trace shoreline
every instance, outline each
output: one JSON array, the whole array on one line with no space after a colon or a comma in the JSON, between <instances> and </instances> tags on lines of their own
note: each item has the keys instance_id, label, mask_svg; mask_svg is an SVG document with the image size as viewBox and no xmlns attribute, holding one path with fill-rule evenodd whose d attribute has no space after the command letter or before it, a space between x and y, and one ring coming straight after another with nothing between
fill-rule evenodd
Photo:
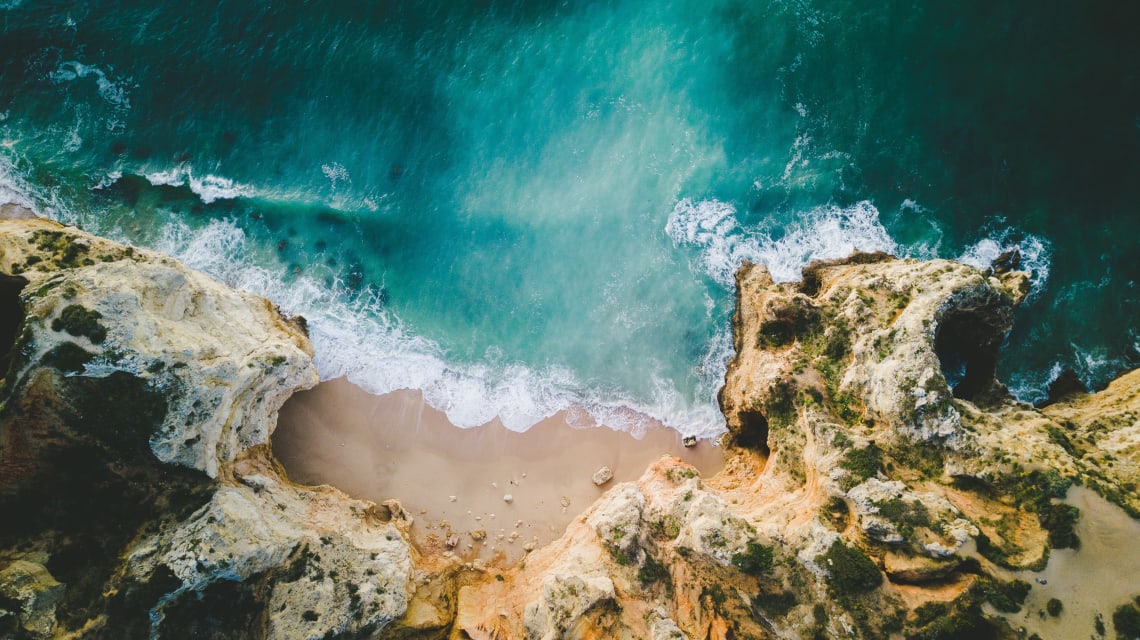
<instances>
[{"instance_id":1,"label":"shoreline","mask_svg":"<svg viewBox=\"0 0 1140 640\"><path fill-rule=\"evenodd\" d=\"M572 521L616 483L637 479L653 461L671 454L696 467L705 478L717 473L724 464L722 449L710 440L700 440L692 449L683 446L681 433L663 426L648 427L640 438L606 427L575 428L567 420L567 412L561 412L520 433L506 429L498 419L473 429L453 426L442 412L427 406L419 391L403 390L376 397L340 377L294 395L282 408L272 440L273 451L292 481L307 485L329 484L355 497L380 502L396 498L413 519L410 532L421 552L454 553L468 562L479 560L499 566L513 565L529 551L556 540ZM613 471L613 479L598 487L591 476L604 465Z\"/></svg>"}]
</instances>

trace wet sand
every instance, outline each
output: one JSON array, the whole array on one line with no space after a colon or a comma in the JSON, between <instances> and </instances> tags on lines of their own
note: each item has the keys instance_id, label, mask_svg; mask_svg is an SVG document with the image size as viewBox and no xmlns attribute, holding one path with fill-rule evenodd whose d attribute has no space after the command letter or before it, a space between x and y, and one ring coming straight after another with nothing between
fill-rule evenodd
<instances>
[{"instance_id":1,"label":"wet sand","mask_svg":"<svg viewBox=\"0 0 1140 640\"><path fill-rule=\"evenodd\" d=\"M677 431L657 425L649 427L640 439L605 427L575 428L563 412L521 433L509 431L497 421L473 429L453 427L444 414L427 406L419 392L401 391L381 396L370 395L341 378L293 396L284 407L271 442L275 453L295 483L332 485L354 496L379 502L396 497L413 517L412 535L419 546L444 551L448 537L459 541L453 551L470 561L478 557L503 566L521 559L528 544L541 546L559 537L569 523L615 483L639 478L648 465L664 454L675 455L696 466L705 477L716 473L723 464L721 449L708 440L686 450ZM590 478L603 465L613 470L614 479L599 489ZM469 533L487 533L480 543Z\"/></svg>"}]
</instances>

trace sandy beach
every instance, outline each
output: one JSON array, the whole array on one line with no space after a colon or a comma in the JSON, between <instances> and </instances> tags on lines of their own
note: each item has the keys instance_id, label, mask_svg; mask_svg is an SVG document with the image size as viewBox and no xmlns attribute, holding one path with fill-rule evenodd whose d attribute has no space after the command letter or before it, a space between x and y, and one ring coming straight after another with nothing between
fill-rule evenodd
<instances>
[{"instance_id":1,"label":"sandy beach","mask_svg":"<svg viewBox=\"0 0 1140 640\"><path fill-rule=\"evenodd\" d=\"M274 452L296 483L333 485L354 496L379 502L396 497L413 517L412 538L424 549L447 550L450 537L455 553L468 560L480 559L502 566L519 561L528 549L555 540L570 522L615 483L637 479L650 463L663 455L675 455L696 466L705 477L717 472L723 463L721 451L713 442L702 441L692 448L684 448L679 432L658 425L649 427L640 439L605 427L574 428L562 412L519 434L506 429L497 420L477 428L461 429L452 425L443 413L426 406L419 392L401 391L381 396L370 395L341 378L297 394L284 406L272 441ZM614 479L601 487L595 486L591 475L605 465L613 471Z\"/></svg>"}]
</instances>

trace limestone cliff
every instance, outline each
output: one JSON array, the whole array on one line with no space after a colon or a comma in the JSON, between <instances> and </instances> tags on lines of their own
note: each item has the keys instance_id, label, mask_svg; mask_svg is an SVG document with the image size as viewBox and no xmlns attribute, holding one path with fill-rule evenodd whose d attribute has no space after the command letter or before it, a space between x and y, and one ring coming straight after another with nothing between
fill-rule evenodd
<instances>
[{"instance_id":1,"label":"limestone cliff","mask_svg":"<svg viewBox=\"0 0 1140 640\"><path fill-rule=\"evenodd\" d=\"M463 563L454 556L421 554L407 542L407 516L397 502L375 505L327 488L290 484L266 445L284 398L317 382L303 320L284 318L264 299L226 289L169 259L40 220L0 220L0 325L5 371L0 396L0 509L11 524L0 529L0 636L24 638L627 638L679 639L872 637L1014 637L1003 614L1019 609L1031 585L1021 579L1044 566L1052 549L1076 546L1079 511L1063 500L1071 483L1080 481L1136 515L1140 377L1128 373L1100 394L1074 394L1041 410L1016 402L994 376L1000 345L1029 286L1024 273L990 275L954 262L901 260L875 253L810 265L801 283L775 284L762 265L745 265L738 273L735 351L720 399L730 430L723 442L727 465L711 479L672 457L654 463L637 482L617 484L571 524L561 538L509 568Z\"/></svg>"},{"instance_id":2,"label":"limestone cliff","mask_svg":"<svg viewBox=\"0 0 1140 640\"><path fill-rule=\"evenodd\" d=\"M762 265L745 265L738 273L735 350L720 400L731 431L723 440L728 464L718 476L704 479L677 459L664 458L637 482L617 485L573 523L559 541L535 551L514 569L467 572L443 598L437 586L416 592L412 608L455 613L433 617L438 638L956 638L1017 637L1006 617L1023 608L1033 572L1044 567L1051 549L1077 546L1077 509L1061 500L1072 482L1086 481L1125 509L1134 510L1137 377L1130 373L1100 394L1067 399L1042 411L1014 400L994 377L999 349L1030 283L1022 272L991 276L955 262L900 260L880 254L857 254L847 259L810 265L801 283L775 284Z\"/></svg>"},{"instance_id":3,"label":"limestone cliff","mask_svg":"<svg viewBox=\"0 0 1140 640\"><path fill-rule=\"evenodd\" d=\"M5 373L0 391L0 508L6 519L0 538L0 636L38 638L73 633L83 637L320 637L378 628L404 612L412 552L395 524L401 511L356 501L331 488L302 488L289 483L267 449L279 407L293 393L318 382L303 319L286 319L264 298L230 290L164 256L117 244L43 219L0 220L0 272L4 272Z\"/></svg>"}]
</instances>

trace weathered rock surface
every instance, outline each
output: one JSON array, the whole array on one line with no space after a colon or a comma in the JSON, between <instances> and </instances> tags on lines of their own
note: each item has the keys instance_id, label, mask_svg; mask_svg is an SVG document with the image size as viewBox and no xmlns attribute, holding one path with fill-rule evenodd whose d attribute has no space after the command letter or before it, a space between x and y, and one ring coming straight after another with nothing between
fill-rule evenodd
<instances>
[{"instance_id":1,"label":"weathered rock surface","mask_svg":"<svg viewBox=\"0 0 1140 640\"><path fill-rule=\"evenodd\" d=\"M279 408L294 391L316 385L317 379L303 322L284 319L266 299L227 288L169 258L154 253L123 246L43 220L0 220L0 272L15 273L28 281L21 296L26 320L12 349L15 355L5 379L8 389L15 393L47 364L62 374L102 380L116 374L161 396L163 417L158 427L146 436L157 459L200 470L213 478L242 451L267 441Z\"/></svg>"},{"instance_id":2,"label":"weathered rock surface","mask_svg":"<svg viewBox=\"0 0 1140 640\"><path fill-rule=\"evenodd\" d=\"M1113 444L1115 455L1134 459L1135 387L1127 376L1094 399L1069 398L1042 411L1015 401L995 378L998 348L1012 324L1013 310L1029 291L1026 274L1005 270L996 277L953 262L900 260L883 255L860 255L808 267L803 283L775 284L761 265L747 265L739 271L735 347L721 401L731 432L725 440L727 464L719 475L705 480L677 460L662 459L637 482L615 485L553 544L533 551L519 567L463 587L450 637L712 638L921 636L997 637L1011 632L1003 618L985 613L984 602L1008 611L1019 607L1023 586L1005 582L1001 568L1041 567L1050 549L1074 545L1073 512L1060 500L1074 478L1104 477L1104 486L1127 486L1132 461L1093 473L1101 461L1059 438L1057 429ZM1102 493L1126 507L1132 497Z\"/></svg>"},{"instance_id":3,"label":"weathered rock surface","mask_svg":"<svg viewBox=\"0 0 1140 640\"><path fill-rule=\"evenodd\" d=\"M596 471L592 476L592 481L596 486L601 486L613 479L613 472L609 467L603 466Z\"/></svg>"},{"instance_id":4,"label":"weathered rock surface","mask_svg":"<svg viewBox=\"0 0 1140 640\"><path fill-rule=\"evenodd\" d=\"M1018 608L1023 586L1002 580L1003 569L1040 568L1051 549L1076 545L1076 510L1060 500L1076 478L1136 515L1140 436L1140 374L1127 374L1098 394L1070 394L1041 410L1014 401L994 376L999 347L1029 284L1014 262L986 273L953 262L900 260L876 253L810 265L802 283L776 284L760 265L745 265L738 273L735 348L720 400L728 423L725 470L709 479L674 457L658 460L635 482L615 484L566 529L565 535L511 567L461 563L451 551L461 539L448 539L440 555L422 555L405 541L409 518L398 503L359 502L330 487L298 487L285 478L267 445L278 407L290 393L316 383L303 323L282 318L264 299L228 290L162 256L122 246L40 220L0 221L0 333L9 363L0 394L0 513L18 515L0 534L0 633L19 637L400 638L497 639L609 638L1000 637L1009 630L990 610Z\"/></svg>"},{"instance_id":5,"label":"weathered rock surface","mask_svg":"<svg viewBox=\"0 0 1140 640\"><path fill-rule=\"evenodd\" d=\"M17 637L44 638L74 632L86 637L248 637L299 638L357 634L380 628L406 610L413 555L401 531L399 508L356 501L331 488L303 488L288 482L267 447L279 407L291 394L318 382L303 320L284 318L266 299L228 289L166 257L105 240L43 219L0 220L0 271L9 274L4 290L7 366L0 391L0 509L11 524L0 531L0 600L18 605L5 610Z\"/></svg>"},{"instance_id":6,"label":"weathered rock surface","mask_svg":"<svg viewBox=\"0 0 1140 640\"><path fill-rule=\"evenodd\" d=\"M64 586L53 578L45 567L39 564L22 560L16 560L0 571L0 601L14 605L13 611L5 611L0 617L11 617L14 624L18 619L19 629L8 629L13 636L20 632L32 637L49 637L54 630L57 622L55 613L56 607L63 595Z\"/></svg>"}]
</instances>

